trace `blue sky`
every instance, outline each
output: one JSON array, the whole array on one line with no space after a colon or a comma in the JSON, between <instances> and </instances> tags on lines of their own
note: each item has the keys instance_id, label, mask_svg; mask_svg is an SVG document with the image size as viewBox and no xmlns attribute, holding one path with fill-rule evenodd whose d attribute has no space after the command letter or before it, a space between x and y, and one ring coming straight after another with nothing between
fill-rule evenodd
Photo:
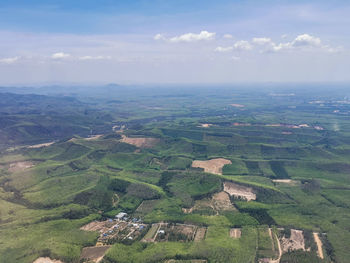
<instances>
[{"instance_id":1,"label":"blue sky","mask_svg":"<svg viewBox=\"0 0 350 263\"><path fill-rule=\"evenodd\" d=\"M174 0L95 1L89 0L61 1L39 0L0 0L0 84L82 83L223 83L276 81L283 82L350 81L350 75L347 71L350 66L350 1L331 0L325 1L249 0L245 1L223 0L214 1Z\"/></svg>"}]
</instances>

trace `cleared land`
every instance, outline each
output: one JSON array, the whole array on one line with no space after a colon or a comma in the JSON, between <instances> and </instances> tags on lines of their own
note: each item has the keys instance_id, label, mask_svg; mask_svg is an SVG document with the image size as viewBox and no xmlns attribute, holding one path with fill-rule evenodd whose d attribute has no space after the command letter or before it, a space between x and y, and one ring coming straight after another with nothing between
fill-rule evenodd
<instances>
[{"instance_id":1,"label":"cleared land","mask_svg":"<svg viewBox=\"0 0 350 263\"><path fill-rule=\"evenodd\" d=\"M228 193L230 195L235 197L244 199L248 201L257 199L256 198L256 194L254 193L252 188L240 185L230 182L226 182L228 181L224 182L224 191Z\"/></svg>"},{"instance_id":2,"label":"cleared land","mask_svg":"<svg viewBox=\"0 0 350 263\"><path fill-rule=\"evenodd\" d=\"M222 174L222 170L223 166L228 164L232 164L233 163L229 160L222 158L216 158L218 159L213 159L205 161L197 160L193 161L192 163L192 167L197 168L203 168L205 172L216 174Z\"/></svg>"},{"instance_id":3,"label":"cleared land","mask_svg":"<svg viewBox=\"0 0 350 263\"><path fill-rule=\"evenodd\" d=\"M231 228L229 233L231 238L240 238L241 236L241 228Z\"/></svg>"},{"instance_id":4,"label":"cleared land","mask_svg":"<svg viewBox=\"0 0 350 263\"><path fill-rule=\"evenodd\" d=\"M133 138L122 135L122 139L119 141L126 143L134 145L137 147L142 148L150 148L156 145L159 141L159 139L155 138L149 138L143 137Z\"/></svg>"},{"instance_id":5,"label":"cleared land","mask_svg":"<svg viewBox=\"0 0 350 263\"><path fill-rule=\"evenodd\" d=\"M19 162L11 163L9 166L8 171L11 172L18 172L23 171L32 167L35 165L33 162L29 161L22 161L24 162Z\"/></svg>"},{"instance_id":6,"label":"cleared land","mask_svg":"<svg viewBox=\"0 0 350 263\"><path fill-rule=\"evenodd\" d=\"M305 244L303 232L302 230L291 229L291 233L290 238L282 237L282 246L283 252L289 252L287 251L297 250L301 249L301 250L305 251Z\"/></svg>"},{"instance_id":7,"label":"cleared land","mask_svg":"<svg viewBox=\"0 0 350 263\"><path fill-rule=\"evenodd\" d=\"M47 142L49 143L44 143L32 145L31 145L26 148L37 148L46 147L51 145L55 143L53 142Z\"/></svg>"},{"instance_id":8,"label":"cleared land","mask_svg":"<svg viewBox=\"0 0 350 263\"><path fill-rule=\"evenodd\" d=\"M194 206L190 208L182 208L182 211L187 214L192 213L192 212L207 209L212 210L217 216L219 213L219 211L235 211L236 209L232 204L228 193L227 193L223 191L220 192L215 194L210 198L205 198L200 200L196 200Z\"/></svg>"},{"instance_id":9,"label":"cleared land","mask_svg":"<svg viewBox=\"0 0 350 263\"><path fill-rule=\"evenodd\" d=\"M315 241L317 245L318 250L317 252L318 256L322 259L324 259L323 251L322 246L322 242L319 237L319 234L315 232L314 231L313 236Z\"/></svg>"},{"instance_id":10,"label":"cleared land","mask_svg":"<svg viewBox=\"0 0 350 263\"><path fill-rule=\"evenodd\" d=\"M203 123L198 126L204 128L208 128L214 125L212 124L207 123Z\"/></svg>"},{"instance_id":11,"label":"cleared land","mask_svg":"<svg viewBox=\"0 0 350 263\"><path fill-rule=\"evenodd\" d=\"M97 263L101 261L103 258L106 252L111 246L98 246L94 247L87 247L83 248L80 258L80 260L88 261L92 261Z\"/></svg>"},{"instance_id":12,"label":"cleared land","mask_svg":"<svg viewBox=\"0 0 350 263\"><path fill-rule=\"evenodd\" d=\"M195 243L196 242L203 240L205 237L205 233L206 235L207 228L203 227L199 227L196 232L194 239Z\"/></svg>"},{"instance_id":13,"label":"cleared land","mask_svg":"<svg viewBox=\"0 0 350 263\"><path fill-rule=\"evenodd\" d=\"M290 179L273 179L272 182L277 183L279 183L291 185L297 185L298 183L298 181Z\"/></svg>"},{"instance_id":14,"label":"cleared land","mask_svg":"<svg viewBox=\"0 0 350 263\"><path fill-rule=\"evenodd\" d=\"M63 263L63 262L59 260L51 259L48 257L41 257L37 259L32 263Z\"/></svg>"},{"instance_id":15,"label":"cleared land","mask_svg":"<svg viewBox=\"0 0 350 263\"><path fill-rule=\"evenodd\" d=\"M104 135L100 134L98 135L93 135L86 138L84 139L87 140L96 140L102 137Z\"/></svg>"}]
</instances>

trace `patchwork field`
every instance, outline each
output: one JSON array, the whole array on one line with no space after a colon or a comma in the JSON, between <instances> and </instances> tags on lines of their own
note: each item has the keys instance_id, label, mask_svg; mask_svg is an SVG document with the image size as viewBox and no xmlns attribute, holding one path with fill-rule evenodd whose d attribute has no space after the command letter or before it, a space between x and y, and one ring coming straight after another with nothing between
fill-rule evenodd
<instances>
[{"instance_id":1,"label":"patchwork field","mask_svg":"<svg viewBox=\"0 0 350 263\"><path fill-rule=\"evenodd\" d=\"M203 262L242 263L259 262L282 263L347 263L349 258L350 231L348 226L350 215L350 104L348 100L350 94L345 90L318 92L301 88L294 91L295 96L273 96L274 92L267 88L252 92L237 88L220 88L220 93L200 88L195 93L190 89L160 89L152 93L130 87L127 91L122 89L106 98L90 96L83 103L77 98L69 98L43 96L39 102L33 95L3 94L3 105L0 117L0 263L74 263L91 261L104 263L155 262Z\"/></svg>"}]
</instances>

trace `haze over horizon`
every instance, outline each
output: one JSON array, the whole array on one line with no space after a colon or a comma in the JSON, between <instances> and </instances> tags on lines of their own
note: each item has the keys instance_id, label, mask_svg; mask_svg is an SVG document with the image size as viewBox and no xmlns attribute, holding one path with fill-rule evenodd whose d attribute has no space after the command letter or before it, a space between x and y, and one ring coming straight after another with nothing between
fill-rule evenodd
<instances>
[{"instance_id":1,"label":"haze over horizon","mask_svg":"<svg viewBox=\"0 0 350 263\"><path fill-rule=\"evenodd\" d=\"M162 83L166 84L183 83L201 83L205 84L224 83L287 82L350 82L350 52L350 2L342 0L326 1L309 0L305 1L230 1L226 0L214 1L196 1L192 0L168 1L157 0L150 3L144 0L126 1L45 1L41 0L25 1L18 0L10 1L6 0L0 2L0 85L25 85L64 83L102 83L139 84Z\"/></svg>"}]
</instances>

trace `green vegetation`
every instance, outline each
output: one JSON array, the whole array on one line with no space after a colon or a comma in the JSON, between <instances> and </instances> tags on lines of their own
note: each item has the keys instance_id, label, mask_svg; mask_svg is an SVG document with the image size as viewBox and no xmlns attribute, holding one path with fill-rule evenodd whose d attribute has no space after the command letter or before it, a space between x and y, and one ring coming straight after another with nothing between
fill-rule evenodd
<instances>
[{"instance_id":1,"label":"green vegetation","mask_svg":"<svg viewBox=\"0 0 350 263\"><path fill-rule=\"evenodd\" d=\"M99 233L80 230L80 227L94 220L111 218L120 212L127 212L131 218L140 218L147 224L163 222L197 225L208 229L204 239L194 242L179 242L184 234L172 235L169 242L144 243L139 240L115 243L107 253L103 262L160 262L172 259L183 261L194 259L212 262L255 262L262 258L278 258L277 240L271 238L268 228L272 228L272 237L281 226L288 237L292 228L304 230L305 244L311 251L291 251L282 255L281 262L347 262L349 257L350 231L348 226L350 214L350 119L350 103L344 100L348 93L344 91L314 93L303 89L296 89L295 96L271 96L271 90L265 89L253 92L242 89L221 88L218 93L207 89L187 90L156 89L150 92L137 87L130 90L121 89L106 98L92 99L81 95L77 98L37 95L1 94L0 131L0 263L16 262L30 263L40 256L47 256L68 262L78 263L82 247L95 245ZM223 181L230 181L252 189L257 198L254 202L231 196L230 200L235 209L204 209L191 212L191 208L198 202L203 200L214 206L213 195L223 191ZM224 157L233 163L222 167L222 174L212 174L191 166L193 160L205 160ZM120 142L122 133L132 138L158 138L158 144L140 146ZM321 260L317 255L312 232L318 232L323 243L325 259ZM241 238L230 237L230 228L241 228ZM156 234L157 228L152 226L144 238L151 238ZM52 145L32 148L26 146L54 141ZM246 105L240 108L228 106L233 103ZM311 101L325 101L322 105ZM213 124L205 128L199 124ZM99 134L103 136L87 138ZM333 111L340 109L342 114Z\"/></svg>"}]
</instances>

